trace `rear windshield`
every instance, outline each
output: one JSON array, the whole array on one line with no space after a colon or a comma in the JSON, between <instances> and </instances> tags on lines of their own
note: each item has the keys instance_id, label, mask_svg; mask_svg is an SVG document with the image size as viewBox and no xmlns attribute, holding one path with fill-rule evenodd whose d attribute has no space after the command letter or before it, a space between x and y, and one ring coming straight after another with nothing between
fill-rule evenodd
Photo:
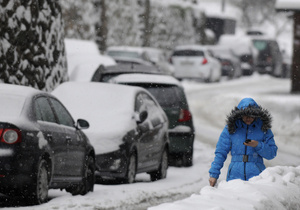
<instances>
[{"instance_id":1,"label":"rear windshield","mask_svg":"<svg viewBox=\"0 0 300 210\"><path fill-rule=\"evenodd\" d=\"M174 51L173 56L204 56L204 52L203 51L195 50L176 50L178 51Z\"/></svg>"},{"instance_id":2,"label":"rear windshield","mask_svg":"<svg viewBox=\"0 0 300 210\"><path fill-rule=\"evenodd\" d=\"M254 40L253 43L256 49L258 49L260 51L267 50L269 43L268 41L260 40Z\"/></svg>"},{"instance_id":3,"label":"rear windshield","mask_svg":"<svg viewBox=\"0 0 300 210\"><path fill-rule=\"evenodd\" d=\"M162 108L179 107L180 107L185 103L185 99L181 91L177 86L169 85L164 85L136 83L127 83L127 85L132 85L142 87L148 90L156 99Z\"/></svg>"},{"instance_id":4,"label":"rear windshield","mask_svg":"<svg viewBox=\"0 0 300 210\"><path fill-rule=\"evenodd\" d=\"M19 96L9 95L3 95L1 96L0 111L0 117L19 117L19 115L20 115L25 101L25 97L18 95Z\"/></svg>"},{"instance_id":5,"label":"rear windshield","mask_svg":"<svg viewBox=\"0 0 300 210\"><path fill-rule=\"evenodd\" d=\"M110 56L115 57L122 57L137 58L141 58L141 57L137 52L125 51L121 51L111 50L113 51L109 51L106 53Z\"/></svg>"}]
</instances>

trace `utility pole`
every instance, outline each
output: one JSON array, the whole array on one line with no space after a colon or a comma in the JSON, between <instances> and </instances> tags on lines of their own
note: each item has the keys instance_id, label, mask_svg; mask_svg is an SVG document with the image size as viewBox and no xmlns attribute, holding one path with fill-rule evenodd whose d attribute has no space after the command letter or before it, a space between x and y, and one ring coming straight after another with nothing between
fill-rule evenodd
<instances>
[{"instance_id":1,"label":"utility pole","mask_svg":"<svg viewBox=\"0 0 300 210\"><path fill-rule=\"evenodd\" d=\"M224 12L225 12L225 5L226 1L225 3L226 0L221 0L221 11Z\"/></svg>"}]
</instances>

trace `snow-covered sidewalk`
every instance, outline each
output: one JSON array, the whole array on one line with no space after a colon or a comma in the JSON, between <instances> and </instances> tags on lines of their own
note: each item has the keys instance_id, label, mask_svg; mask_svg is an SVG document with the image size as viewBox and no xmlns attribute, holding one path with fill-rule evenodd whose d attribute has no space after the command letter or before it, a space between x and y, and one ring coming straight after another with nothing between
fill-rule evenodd
<instances>
[{"instance_id":1,"label":"snow-covered sidewalk","mask_svg":"<svg viewBox=\"0 0 300 210\"><path fill-rule=\"evenodd\" d=\"M210 209L213 210L255 210L253 209L260 210L296 210L300 209L300 166L297 167L281 166L268 168L258 176L251 179L248 182L240 180L233 180L228 182L223 181L215 188L208 186L202 188L199 194L195 194L183 200L159 205L159 206L148 208L148 210L193 210L197 209L206 210Z\"/></svg>"}]
</instances>

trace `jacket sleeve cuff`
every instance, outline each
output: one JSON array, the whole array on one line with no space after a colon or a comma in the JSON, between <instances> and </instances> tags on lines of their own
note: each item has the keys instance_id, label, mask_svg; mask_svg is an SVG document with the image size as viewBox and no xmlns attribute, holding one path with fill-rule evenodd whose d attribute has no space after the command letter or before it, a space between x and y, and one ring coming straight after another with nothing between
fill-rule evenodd
<instances>
[{"instance_id":1,"label":"jacket sleeve cuff","mask_svg":"<svg viewBox=\"0 0 300 210\"><path fill-rule=\"evenodd\" d=\"M210 177L212 177L218 179L219 177L219 175L218 174L210 173Z\"/></svg>"},{"instance_id":2,"label":"jacket sleeve cuff","mask_svg":"<svg viewBox=\"0 0 300 210\"><path fill-rule=\"evenodd\" d=\"M259 151L262 147L262 143L260 142L258 142L258 144L255 148L256 151Z\"/></svg>"}]
</instances>

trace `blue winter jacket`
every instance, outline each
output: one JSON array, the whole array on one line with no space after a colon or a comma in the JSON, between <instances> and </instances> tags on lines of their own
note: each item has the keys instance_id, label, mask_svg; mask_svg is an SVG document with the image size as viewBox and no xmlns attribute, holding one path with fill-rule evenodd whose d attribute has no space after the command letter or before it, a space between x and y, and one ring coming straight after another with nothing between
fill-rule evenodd
<instances>
[{"instance_id":1,"label":"blue winter jacket","mask_svg":"<svg viewBox=\"0 0 300 210\"><path fill-rule=\"evenodd\" d=\"M228 154L231 150L231 162L228 169L227 177L227 181L235 179L249 180L251 178L260 174L265 168L263 161L263 157L269 160L275 158L277 151L277 147L274 140L272 131L270 130L271 126L271 117L268 111L262 108L251 98L244 98L235 109L234 108L227 117L227 124L221 134L215 150L215 158L211 165L209 172L211 177L219 179L220 171ZM249 146L246 146L242 143L247 139L255 140L259 142L257 147L254 148ZM242 115L251 116L255 118L254 122L250 125L245 124L242 120Z\"/></svg>"}]
</instances>

